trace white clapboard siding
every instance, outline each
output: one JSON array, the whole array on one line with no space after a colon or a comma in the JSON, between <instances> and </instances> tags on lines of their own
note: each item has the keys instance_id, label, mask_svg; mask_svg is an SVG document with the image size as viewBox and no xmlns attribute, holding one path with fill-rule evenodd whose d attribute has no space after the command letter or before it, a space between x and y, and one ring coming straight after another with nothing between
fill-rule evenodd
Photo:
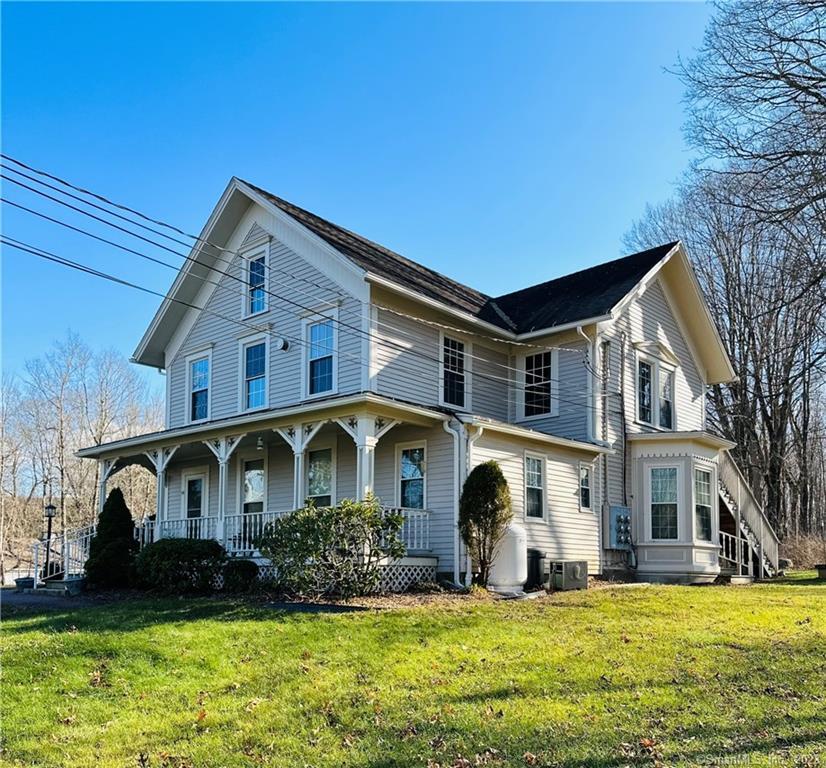
<instances>
[{"instance_id":1,"label":"white clapboard siding","mask_svg":"<svg viewBox=\"0 0 826 768\"><path fill-rule=\"evenodd\" d=\"M580 458L575 454L564 450L548 450L540 445L513 438L488 434L484 434L473 447L473 466L489 460L496 460L508 482L512 498L514 518L523 522L527 533L528 547L540 549L552 560L587 560L590 574L600 573L600 509L598 475L593 478L593 511L580 511L578 494ZM524 453L527 448L531 454L544 456L546 468L546 515L544 520L524 518Z\"/></svg>"},{"instance_id":2,"label":"white clapboard siding","mask_svg":"<svg viewBox=\"0 0 826 768\"><path fill-rule=\"evenodd\" d=\"M591 404L588 395L588 371L585 364L587 347L584 341L566 341L557 352L558 358L557 392L558 408L557 415L539 418L523 419L521 413L517 413L517 422L535 430L575 439L588 440L587 408ZM523 403L521 394L516 399L518 403ZM556 342L550 341L549 346L555 346Z\"/></svg>"},{"instance_id":3,"label":"white clapboard siding","mask_svg":"<svg viewBox=\"0 0 826 768\"><path fill-rule=\"evenodd\" d=\"M170 428L186 424L188 402L186 356L212 346L212 361L210 403L210 420L228 417L239 413L241 364L239 339L256 331L209 313L201 313L169 369ZM267 274L267 289L313 310L328 308L327 302L339 302L339 321L360 330L363 310L361 302L344 294L341 288L286 246L273 239L270 249ZM268 312L245 321L250 325L270 325L270 338L281 335L288 338L290 346L286 352L277 350L269 343L269 406L275 408L301 401L301 371L304 355L302 320L300 314L311 315L295 305L268 295ZM361 390L362 372L362 337L358 331L338 326L338 393L352 393ZM244 284L225 275L207 303L207 309L224 317L243 320ZM235 256L229 269L236 277L245 278L242 260Z\"/></svg>"},{"instance_id":4,"label":"white clapboard siding","mask_svg":"<svg viewBox=\"0 0 826 768\"><path fill-rule=\"evenodd\" d=\"M680 361L675 376L675 410L676 430L683 431L703 430L704 426L704 383L690 350L659 281L655 279L642 294L632 301L614 322L604 337L611 342L609 392L618 393L620 389L620 374L624 371L625 395L624 399L625 429L630 433L652 431L651 427L638 422L636 416L636 354L634 342L660 342L669 348ZM626 457L623 450L623 423L618 395L611 395L608 404L608 440L617 452L606 459L608 470L608 503L618 505L630 500L631 467L623 467L625 461L630 462L630 455ZM623 361L621 336L624 332L626 338L625 357Z\"/></svg>"},{"instance_id":5,"label":"white clapboard siding","mask_svg":"<svg viewBox=\"0 0 826 768\"><path fill-rule=\"evenodd\" d=\"M377 340L374 346L379 394L438 407L440 400L440 361L442 357L439 329L426 323L378 309L378 321L374 334ZM503 420L508 419L509 382L508 358L506 354L479 343L470 341L470 336L464 336L469 354L467 360L470 395L470 410L477 415Z\"/></svg>"}]
</instances>

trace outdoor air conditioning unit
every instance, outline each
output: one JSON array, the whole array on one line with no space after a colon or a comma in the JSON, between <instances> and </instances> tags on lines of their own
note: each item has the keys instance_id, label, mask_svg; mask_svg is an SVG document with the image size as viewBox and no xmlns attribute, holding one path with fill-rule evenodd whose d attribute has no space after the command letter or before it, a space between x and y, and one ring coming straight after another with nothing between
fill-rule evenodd
<instances>
[{"instance_id":1,"label":"outdoor air conditioning unit","mask_svg":"<svg viewBox=\"0 0 826 768\"><path fill-rule=\"evenodd\" d=\"M551 577L551 581L553 589L564 590L583 589L587 589L587 561L565 561L552 563Z\"/></svg>"}]
</instances>

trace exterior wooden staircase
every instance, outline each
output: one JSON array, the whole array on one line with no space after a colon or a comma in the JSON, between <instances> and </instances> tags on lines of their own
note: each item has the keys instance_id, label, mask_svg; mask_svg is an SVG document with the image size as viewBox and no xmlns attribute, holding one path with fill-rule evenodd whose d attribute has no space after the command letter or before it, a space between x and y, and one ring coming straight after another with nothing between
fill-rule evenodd
<instances>
[{"instance_id":1,"label":"exterior wooden staircase","mask_svg":"<svg viewBox=\"0 0 826 768\"><path fill-rule=\"evenodd\" d=\"M735 522L735 535L720 530L721 557L721 567L738 576L759 578L769 578L777 575L779 568L779 540L741 471L727 451L722 451L718 462L719 476L719 495Z\"/></svg>"}]
</instances>

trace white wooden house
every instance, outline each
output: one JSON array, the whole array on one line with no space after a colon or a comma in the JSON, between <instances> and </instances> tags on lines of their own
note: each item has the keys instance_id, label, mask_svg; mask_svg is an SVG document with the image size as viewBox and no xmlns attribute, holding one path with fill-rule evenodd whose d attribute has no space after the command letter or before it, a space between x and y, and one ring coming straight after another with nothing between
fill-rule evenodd
<instances>
[{"instance_id":1,"label":"white wooden house","mask_svg":"<svg viewBox=\"0 0 826 768\"><path fill-rule=\"evenodd\" d=\"M157 516L140 524L141 539L182 536L215 537L232 553L255 556L253 539L268 521L313 499L323 505L373 492L385 506L403 509L408 577L444 576L459 583L466 577L467 557L457 531L458 498L469 469L490 458L499 462L509 482L516 516L527 530L528 545L555 561L584 560L593 575L626 569L643 580L713 581L724 567L762 576L777 568L777 540L728 453L733 444L706 431L705 388L733 378L732 368L681 243L675 242L499 297L484 295L238 179L232 179L134 353L134 362L162 370L166 376L166 427L160 432L85 449L79 455L101 462L101 499L120 468L138 463L158 474Z\"/></svg>"}]
</instances>

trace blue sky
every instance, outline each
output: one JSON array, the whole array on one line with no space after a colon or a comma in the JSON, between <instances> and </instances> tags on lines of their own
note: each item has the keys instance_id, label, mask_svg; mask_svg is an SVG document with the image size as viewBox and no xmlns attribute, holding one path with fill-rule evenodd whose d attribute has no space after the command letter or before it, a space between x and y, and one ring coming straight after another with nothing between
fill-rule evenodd
<instances>
[{"instance_id":1,"label":"blue sky","mask_svg":"<svg viewBox=\"0 0 826 768\"><path fill-rule=\"evenodd\" d=\"M647 204L666 199L691 157L682 137L682 86L666 69L699 45L710 11L704 4L284 4L2 3L2 151L193 232L199 231L230 177L235 174L485 292L499 294L620 256L622 235ZM71 327L95 347L113 346L129 356L152 316L158 301L5 249L2 266L3 370L19 373L26 358L42 353ZM4 207L3 232L164 292L175 274ZM2 195L89 229L92 222L6 183Z\"/></svg>"}]
</instances>

